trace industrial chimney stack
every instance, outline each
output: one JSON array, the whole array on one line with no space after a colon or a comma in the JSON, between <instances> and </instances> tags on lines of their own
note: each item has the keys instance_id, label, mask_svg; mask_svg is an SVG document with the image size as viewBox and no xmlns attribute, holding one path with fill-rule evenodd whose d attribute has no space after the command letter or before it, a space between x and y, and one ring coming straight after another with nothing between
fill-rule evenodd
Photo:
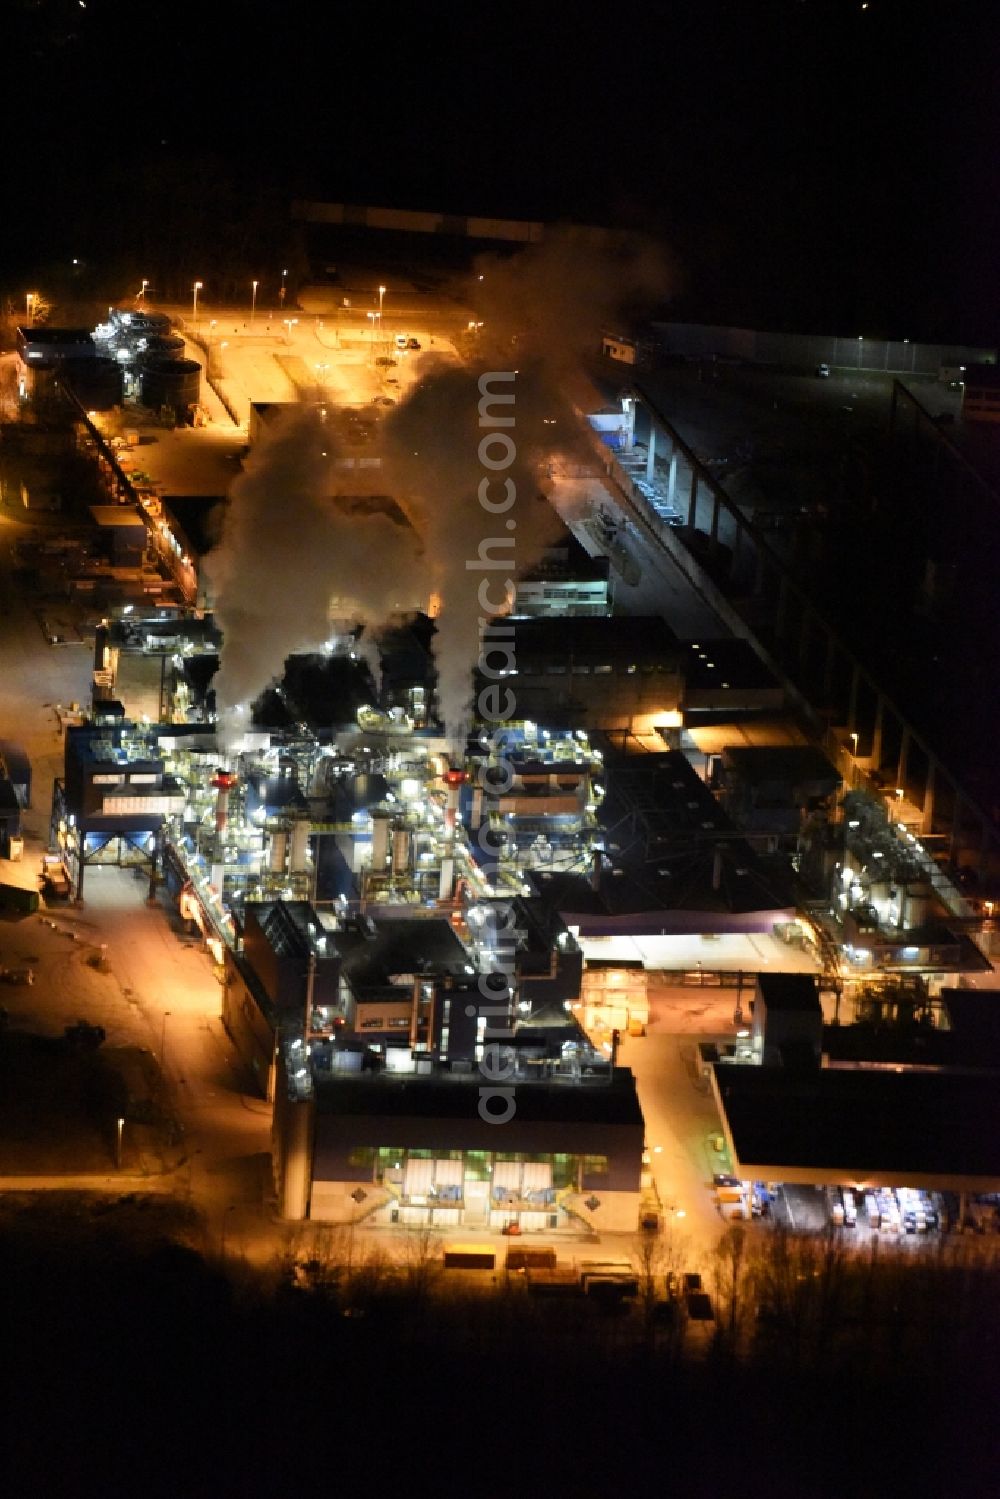
<instances>
[{"instance_id":1,"label":"industrial chimney stack","mask_svg":"<svg viewBox=\"0 0 1000 1499\"><path fill-rule=\"evenodd\" d=\"M215 826L216 834L221 838L224 834L227 827L229 798L231 790L237 783L237 776L220 768L210 784L216 789L217 793L215 816Z\"/></svg>"},{"instance_id":2,"label":"industrial chimney stack","mask_svg":"<svg viewBox=\"0 0 1000 1499\"><path fill-rule=\"evenodd\" d=\"M451 900L454 892L454 842L457 825L461 786L467 781L467 773L463 769L448 768L443 775L443 780L447 789L447 797L444 821L445 844L441 867L439 890L439 899L443 901Z\"/></svg>"}]
</instances>

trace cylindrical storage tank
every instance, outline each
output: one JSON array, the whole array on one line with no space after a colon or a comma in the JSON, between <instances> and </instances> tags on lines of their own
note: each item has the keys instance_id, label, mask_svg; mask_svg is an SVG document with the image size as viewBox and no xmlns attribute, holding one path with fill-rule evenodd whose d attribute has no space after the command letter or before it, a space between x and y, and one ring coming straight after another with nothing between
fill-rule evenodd
<instances>
[{"instance_id":1,"label":"cylindrical storage tank","mask_svg":"<svg viewBox=\"0 0 1000 1499\"><path fill-rule=\"evenodd\" d=\"M392 865L393 873L398 875L403 873L410 867L411 835L407 830L398 828L393 831L392 852Z\"/></svg>"},{"instance_id":2,"label":"cylindrical storage tank","mask_svg":"<svg viewBox=\"0 0 1000 1499\"><path fill-rule=\"evenodd\" d=\"M148 310L144 310L140 312L130 312L128 326L134 333L154 336L168 334L172 326L172 322L169 316L160 312Z\"/></svg>"},{"instance_id":3,"label":"cylindrical storage tank","mask_svg":"<svg viewBox=\"0 0 1000 1499\"><path fill-rule=\"evenodd\" d=\"M193 360L176 358L163 354L153 354L142 357L140 378L140 394L142 404L153 409L164 406L183 408L197 405L200 398L201 366Z\"/></svg>"},{"instance_id":4,"label":"cylindrical storage tank","mask_svg":"<svg viewBox=\"0 0 1000 1499\"><path fill-rule=\"evenodd\" d=\"M146 343L146 356L164 355L172 359L184 358L185 341L180 335L165 333L163 334L153 334L148 337Z\"/></svg>"},{"instance_id":5,"label":"cylindrical storage tank","mask_svg":"<svg viewBox=\"0 0 1000 1499\"><path fill-rule=\"evenodd\" d=\"M310 829L311 823L306 819L300 819L293 824L291 835L290 862L290 873L294 874L305 873L308 868L308 854Z\"/></svg>"},{"instance_id":6,"label":"cylindrical storage tank","mask_svg":"<svg viewBox=\"0 0 1000 1499\"><path fill-rule=\"evenodd\" d=\"M927 922L930 904L930 886L925 882L917 882L906 886L903 902L903 927L907 930L914 930Z\"/></svg>"},{"instance_id":7,"label":"cylindrical storage tank","mask_svg":"<svg viewBox=\"0 0 1000 1499\"><path fill-rule=\"evenodd\" d=\"M284 830L278 829L271 832L268 853L268 868L271 873L280 874L284 872L286 864L288 839L287 834Z\"/></svg>"}]
</instances>

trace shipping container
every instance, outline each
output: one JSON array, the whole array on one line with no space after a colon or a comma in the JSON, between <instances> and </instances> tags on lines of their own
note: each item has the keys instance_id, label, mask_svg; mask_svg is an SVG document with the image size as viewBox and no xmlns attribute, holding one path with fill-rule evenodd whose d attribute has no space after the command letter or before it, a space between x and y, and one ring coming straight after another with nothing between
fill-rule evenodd
<instances>
[{"instance_id":1,"label":"shipping container","mask_svg":"<svg viewBox=\"0 0 1000 1499\"><path fill-rule=\"evenodd\" d=\"M0 908L27 913L31 913L37 911L39 907L39 894L37 890L5 882L0 884Z\"/></svg>"},{"instance_id":2,"label":"shipping container","mask_svg":"<svg viewBox=\"0 0 1000 1499\"><path fill-rule=\"evenodd\" d=\"M583 1289L576 1271L570 1268L534 1269L526 1270L526 1280L529 1293L543 1296L568 1297L582 1295Z\"/></svg>"},{"instance_id":3,"label":"shipping container","mask_svg":"<svg viewBox=\"0 0 1000 1499\"><path fill-rule=\"evenodd\" d=\"M496 1266L496 1253L494 1249L484 1246L469 1244L458 1244L445 1246L443 1258L445 1269L460 1269L494 1270Z\"/></svg>"},{"instance_id":4,"label":"shipping container","mask_svg":"<svg viewBox=\"0 0 1000 1499\"><path fill-rule=\"evenodd\" d=\"M557 1258L555 1249L542 1247L511 1247L507 1250L506 1267L508 1271L514 1271L556 1268Z\"/></svg>"}]
</instances>

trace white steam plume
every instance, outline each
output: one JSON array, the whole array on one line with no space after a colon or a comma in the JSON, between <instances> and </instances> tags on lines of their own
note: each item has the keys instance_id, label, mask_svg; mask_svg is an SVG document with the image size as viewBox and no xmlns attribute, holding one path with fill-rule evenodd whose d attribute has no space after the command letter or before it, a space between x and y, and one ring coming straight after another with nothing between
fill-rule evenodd
<instances>
[{"instance_id":1,"label":"white steam plume","mask_svg":"<svg viewBox=\"0 0 1000 1499\"><path fill-rule=\"evenodd\" d=\"M335 598L360 621L382 621L413 606L415 570L419 563L419 543L413 532L381 513L360 515L345 513L332 498L338 486L335 437L318 409L302 405L281 416L252 453L244 473L232 485L220 545L207 557L206 566L217 617L223 631L223 649L215 686L219 711L250 702L282 675L286 658L297 651L318 649L328 637L331 600Z\"/></svg>"},{"instance_id":2,"label":"white steam plume","mask_svg":"<svg viewBox=\"0 0 1000 1499\"><path fill-rule=\"evenodd\" d=\"M514 405L495 408L515 420L507 431L517 453L512 464L497 475L484 466L479 450L486 428L481 427L479 371L450 367L430 371L386 423L384 461L391 488L422 538L430 584L441 600L433 646L438 677L438 711L454 749L461 752L471 718L472 672L479 653L480 618L486 616L477 596L481 581L488 580L488 597L492 605L503 599L507 579L515 579L518 569L535 560L545 544L559 534L560 522L543 495L544 474L555 431L557 403L533 372L521 368L513 380L493 382L493 389L514 396ZM516 501L503 515L488 513L477 494L484 477L490 481L488 499L502 501L507 493L505 479L515 485ZM491 571L466 566L478 562L483 554L501 564Z\"/></svg>"},{"instance_id":3,"label":"white steam plume","mask_svg":"<svg viewBox=\"0 0 1000 1499\"><path fill-rule=\"evenodd\" d=\"M472 673L479 653L480 621L479 585L488 578L491 603L502 597L505 580L531 564L561 525L543 496L547 469L557 453L584 444L567 398L584 353L597 350L601 331L628 302L663 297L668 279L663 257L636 238L565 229L511 260L483 260L470 284L476 319L484 324L472 370L424 356L418 383L385 423L381 487L403 508L412 530L363 507L348 515L328 498L346 485L335 470L336 438L317 411L303 406L280 420L251 457L246 472L233 486L221 546L209 558L209 575L225 640L216 688L220 708L250 701L281 674L288 654L318 647L326 638L331 601L337 599L337 612L377 628L433 589L441 599L434 646L438 675L438 709L454 747L461 749L471 716ZM513 382L492 382L492 387L515 395L513 438L517 458L499 475L481 461L480 374L517 371ZM512 480L518 497L511 511L491 515L479 501L479 484L491 478L493 497L503 493L503 478ZM466 568L492 540L491 554L510 559L511 568L486 572Z\"/></svg>"}]
</instances>

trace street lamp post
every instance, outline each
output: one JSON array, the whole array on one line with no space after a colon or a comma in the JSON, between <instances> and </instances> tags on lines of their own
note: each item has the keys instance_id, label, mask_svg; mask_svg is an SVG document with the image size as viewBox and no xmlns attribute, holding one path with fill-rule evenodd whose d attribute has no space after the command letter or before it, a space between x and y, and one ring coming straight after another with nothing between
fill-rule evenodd
<instances>
[{"instance_id":1,"label":"street lamp post","mask_svg":"<svg viewBox=\"0 0 1000 1499\"><path fill-rule=\"evenodd\" d=\"M146 289L149 284L149 279L143 279L141 285L139 296L139 298L145 306L145 297Z\"/></svg>"},{"instance_id":2,"label":"street lamp post","mask_svg":"<svg viewBox=\"0 0 1000 1499\"><path fill-rule=\"evenodd\" d=\"M166 1024L171 1012L165 1010L162 1016L159 1059L161 1075L165 1075L165 1044Z\"/></svg>"},{"instance_id":3,"label":"street lamp post","mask_svg":"<svg viewBox=\"0 0 1000 1499\"><path fill-rule=\"evenodd\" d=\"M385 293L387 289L384 285L379 285L378 289L379 295L378 323L379 335L382 336L383 328L383 301Z\"/></svg>"},{"instance_id":4,"label":"street lamp post","mask_svg":"<svg viewBox=\"0 0 1000 1499\"><path fill-rule=\"evenodd\" d=\"M286 294L286 280L288 272L286 267L281 274L281 283L279 291L279 306L283 308Z\"/></svg>"},{"instance_id":5,"label":"street lamp post","mask_svg":"<svg viewBox=\"0 0 1000 1499\"><path fill-rule=\"evenodd\" d=\"M117 1127L116 1144L116 1167L120 1170L122 1165L123 1132L125 1119L119 1115L116 1122Z\"/></svg>"},{"instance_id":6,"label":"street lamp post","mask_svg":"<svg viewBox=\"0 0 1000 1499\"><path fill-rule=\"evenodd\" d=\"M258 285L258 280L254 279L252 284L251 326L254 324L255 315L256 301Z\"/></svg>"},{"instance_id":7,"label":"street lamp post","mask_svg":"<svg viewBox=\"0 0 1000 1499\"><path fill-rule=\"evenodd\" d=\"M196 323L197 313L198 292L203 288L203 282L197 279L193 284L192 322Z\"/></svg>"},{"instance_id":8,"label":"street lamp post","mask_svg":"<svg viewBox=\"0 0 1000 1499\"><path fill-rule=\"evenodd\" d=\"M372 333L371 338L371 358L372 364L374 364L375 354L375 337L376 321L379 315L374 312L369 312L365 315L370 320Z\"/></svg>"},{"instance_id":9,"label":"street lamp post","mask_svg":"<svg viewBox=\"0 0 1000 1499\"><path fill-rule=\"evenodd\" d=\"M33 326L33 317L36 294L30 292L26 294L26 314L28 327Z\"/></svg>"}]
</instances>

